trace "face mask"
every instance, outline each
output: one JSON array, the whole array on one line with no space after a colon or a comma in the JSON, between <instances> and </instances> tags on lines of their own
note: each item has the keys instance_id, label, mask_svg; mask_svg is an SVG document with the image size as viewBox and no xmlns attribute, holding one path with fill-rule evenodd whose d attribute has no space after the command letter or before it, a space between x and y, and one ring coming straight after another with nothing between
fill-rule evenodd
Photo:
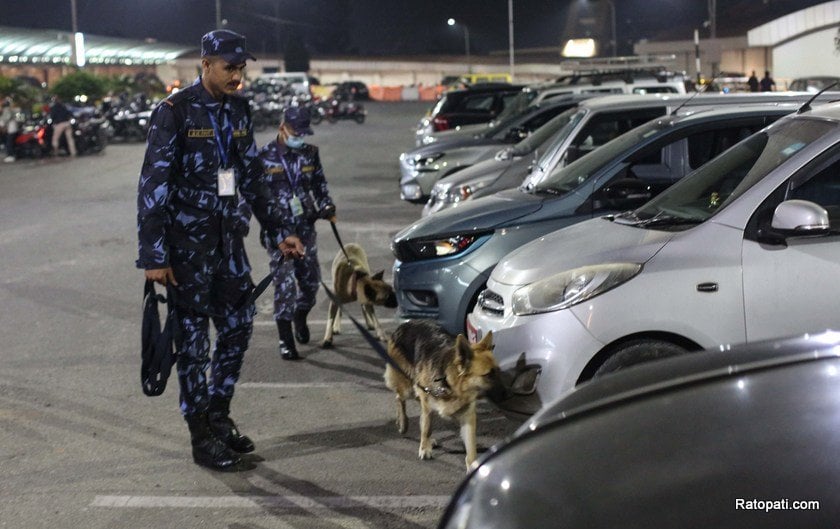
<instances>
[{"instance_id":1,"label":"face mask","mask_svg":"<svg viewBox=\"0 0 840 529\"><path fill-rule=\"evenodd\" d=\"M290 148L295 149L302 147L304 144L304 136L288 136L285 141L286 145Z\"/></svg>"}]
</instances>

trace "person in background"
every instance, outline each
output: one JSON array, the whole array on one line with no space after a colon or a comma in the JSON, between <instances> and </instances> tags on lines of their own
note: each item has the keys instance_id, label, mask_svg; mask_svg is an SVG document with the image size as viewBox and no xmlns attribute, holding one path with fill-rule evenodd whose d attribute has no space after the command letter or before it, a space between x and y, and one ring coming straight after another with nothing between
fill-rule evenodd
<instances>
[{"instance_id":1,"label":"person in background","mask_svg":"<svg viewBox=\"0 0 840 529\"><path fill-rule=\"evenodd\" d=\"M304 250L283 207L278 206L264 182L247 101L236 95L248 59L255 59L247 50L245 37L229 30L215 30L201 37L201 75L192 85L167 98L153 110L138 188L138 267L144 270L146 280L170 286L175 302L177 369L180 388L180 408L189 429L194 463L216 470L236 469L242 454L256 450L252 439L240 433L230 416L230 407L253 326L255 307L250 297L254 287L242 238L248 226L239 225L238 206L240 197L252 207L270 243L283 256L298 257ZM212 318L216 333L214 352L210 354L209 322Z\"/></svg>"},{"instance_id":2,"label":"person in background","mask_svg":"<svg viewBox=\"0 0 840 529\"><path fill-rule=\"evenodd\" d=\"M770 77L770 72L765 70L765 74L760 83L760 92L769 92L775 90L776 84L772 77Z\"/></svg>"},{"instance_id":3,"label":"person in background","mask_svg":"<svg viewBox=\"0 0 840 529\"><path fill-rule=\"evenodd\" d=\"M6 155L3 162L10 163L16 161L15 152L15 141L19 132L18 116L19 110L10 97L3 101L2 110L0 113L0 129L4 130L6 135L5 139Z\"/></svg>"},{"instance_id":4,"label":"person in background","mask_svg":"<svg viewBox=\"0 0 840 529\"><path fill-rule=\"evenodd\" d=\"M759 92L759 81L754 70L753 70L750 77L749 77L747 82L750 92Z\"/></svg>"},{"instance_id":5,"label":"person in background","mask_svg":"<svg viewBox=\"0 0 840 529\"><path fill-rule=\"evenodd\" d=\"M317 147L306 143L304 137L313 134L308 107L286 107L276 138L260 150L260 157L264 166L266 180L275 198L287 206L295 222L295 229L305 248L305 253L300 259L292 260L285 259L281 252L266 244L265 238L261 237L263 245L268 248L275 287L274 315L279 337L279 350L282 360L296 360L300 358L295 341L305 345L310 339L307 317L315 302L321 278L317 252L315 221L320 218L336 222L336 209L329 193ZM244 223L251 216L247 207L243 207Z\"/></svg>"},{"instance_id":6,"label":"person in background","mask_svg":"<svg viewBox=\"0 0 840 529\"><path fill-rule=\"evenodd\" d=\"M71 157L75 157L77 153L73 134L72 123L73 115L67 107L63 103L59 97L55 96L51 105L49 114L52 124L52 155L56 156L58 153L60 139L63 134L67 144L68 152Z\"/></svg>"}]
</instances>

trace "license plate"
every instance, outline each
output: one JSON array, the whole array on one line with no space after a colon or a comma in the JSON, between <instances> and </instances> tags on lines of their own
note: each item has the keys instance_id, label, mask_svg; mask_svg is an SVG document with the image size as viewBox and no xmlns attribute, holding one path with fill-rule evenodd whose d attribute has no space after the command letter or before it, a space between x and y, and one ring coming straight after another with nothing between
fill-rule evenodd
<instances>
[{"instance_id":1,"label":"license plate","mask_svg":"<svg viewBox=\"0 0 840 529\"><path fill-rule=\"evenodd\" d=\"M466 324L466 329L467 337L468 341L473 344L478 343L481 339L481 335L482 333L480 329L476 329L468 318Z\"/></svg>"}]
</instances>

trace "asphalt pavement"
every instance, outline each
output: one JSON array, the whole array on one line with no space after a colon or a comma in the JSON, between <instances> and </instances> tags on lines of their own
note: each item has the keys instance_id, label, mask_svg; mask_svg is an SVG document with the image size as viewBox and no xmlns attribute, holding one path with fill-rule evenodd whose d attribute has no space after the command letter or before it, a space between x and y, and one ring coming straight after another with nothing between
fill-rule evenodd
<instances>
[{"instance_id":1,"label":"asphalt pavement","mask_svg":"<svg viewBox=\"0 0 840 529\"><path fill-rule=\"evenodd\" d=\"M188 431L178 411L178 386L174 373L163 396L147 398L140 389L140 315L143 275L136 267L136 188L144 144L110 144L101 156L22 161L0 165L0 359L0 527L67 529L214 528L237 529L302 528L434 528L452 492L464 476L464 452L455 423L436 419L434 426L439 446L432 461L418 460L418 405L409 402L410 431L402 437L395 429L395 400L382 383L383 363L347 320L332 349L320 349L328 304L323 292L310 316L313 342L301 347L303 362L284 362L278 356L270 290L260 298L254 333L232 407L232 416L258 446L251 470L221 474L197 466L191 461ZM367 123L359 125L351 121L318 124L312 143L319 144L344 243L357 242L366 249L373 271L384 269L386 281L392 282L390 240L397 231L420 216L421 207L399 200L397 155L414 144L412 128L428 105L424 103L369 103ZM483 403L479 414L479 446L487 447L506 438L517 426ZM331 261L339 250L327 223L318 224L321 273L329 284ZM268 257L258 243L256 222L246 242L256 281L268 272ZM387 332L398 326L392 309L376 308ZM261 146L272 138L269 130L256 136ZM348 308L360 318L359 307Z\"/></svg>"}]
</instances>

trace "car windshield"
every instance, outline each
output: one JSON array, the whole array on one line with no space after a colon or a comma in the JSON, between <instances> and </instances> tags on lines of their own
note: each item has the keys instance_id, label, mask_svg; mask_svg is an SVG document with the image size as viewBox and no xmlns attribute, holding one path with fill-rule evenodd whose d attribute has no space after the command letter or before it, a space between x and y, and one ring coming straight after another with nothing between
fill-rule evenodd
<instances>
[{"instance_id":1,"label":"car windshield","mask_svg":"<svg viewBox=\"0 0 840 529\"><path fill-rule=\"evenodd\" d=\"M506 122L512 118L524 113L530 104L537 95L537 93L531 90L524 90L506 104L504 108L495 119L490 122L490 127L496 127L500 124Z\"/></svg>"},{"instance_id":2,"label":"car windshield","mask_svg":"<svg viewBox=\"0 0 840 529\"><path fill-rule=\"evenodd\" d=\"M620 215L615 221L646 227L670 225L681 225L686 227L703 222L740 196L797 152L834 129L836 125L832 123L813 119L795 119L781 122L776 126L754 134L692 173L637 210Z\"/></svg>"},{"instance_id":3,"label":"car windshield","mask_svg":"<svg viewBox=\"0 0 840 529\"><path fill-rule=\"evenodd\" d=\"M551 143L539 159L536 167L544 172L550 169L548 166L558 150L562 147L569 135L574 131L575 127L584 117L588 111L584 109L578 109L572 108L559 115L561 116L568 115L569 119L567 126L553 138Z\"/></svg>"},{"instance_id":4,"label":"car windshield","mask_svg":"<svg viewBox=\"0 0 840 529\"><path fill-rule=\"evenodd\" d=\"M668 127L671 121L667 119L657 119L621 135L606 143L591 154L584 156L565 166L558 165L544 180L535 184L531 191L535 193L564 194L575 189L606 165L613 162L626 151L636 145L644 142L649 138L656 135L664 128Z\"/></svg>"},{"instance_id":5,"label":"car windshield","mask_svg":"<svg viewBox=\"0 0 840 529\"><path fill-rule=\"evenodd\" d=\"M532 134L515 145L511 151L514 156L521 156L532 152L555 135L559 133L564 127L568 127L574 114L567 111L553 118L547 123L538 129Z\"/></svg>"}]
</instances>

